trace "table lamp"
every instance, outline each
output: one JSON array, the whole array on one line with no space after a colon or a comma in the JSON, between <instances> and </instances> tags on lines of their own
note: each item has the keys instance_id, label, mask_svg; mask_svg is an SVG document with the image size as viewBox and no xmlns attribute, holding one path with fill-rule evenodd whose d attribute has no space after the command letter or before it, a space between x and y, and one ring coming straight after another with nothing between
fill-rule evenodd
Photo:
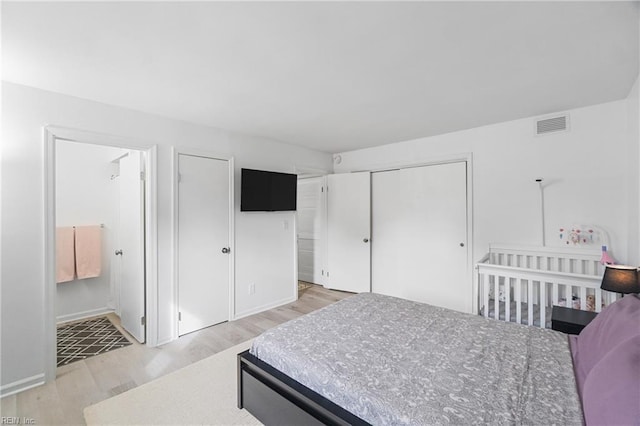
<instances>
[{"instance_id":1,"label":"table lamp","mask_svg":"<svg viewBox=\"0 0 640 426\"><path fill-rule=\"evenodd\" d=\"M640 282L638 269L637 267L621 265L606 265L604 274L600 289L623 294L634 293L640 293Z\"/></svg>"}]
</instances>

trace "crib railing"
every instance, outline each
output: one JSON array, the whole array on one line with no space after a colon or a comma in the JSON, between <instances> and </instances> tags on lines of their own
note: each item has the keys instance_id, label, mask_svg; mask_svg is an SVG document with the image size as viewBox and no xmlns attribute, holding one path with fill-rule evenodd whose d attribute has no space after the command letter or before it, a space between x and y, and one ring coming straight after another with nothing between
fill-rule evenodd
<instances>
[{"instance_id":1,"label":"crib railing","mask_svg":"<svg viewBox=\"0 0 640 426\"><path fill-rule=\"evenodd\" d=\"M600 253L594 250L553 248L542 247L538 248L502 245L490 245L490 251L481 262L477 263L479 308L483 316L513 322L539 325L544 328L548 326L552 306L560 305L599 312L603 306L615 300L616 295L600 290L602 267L599 263Z\"/></svg>"},{"instance_id":2,"label":"crib railing","mask_svg":"<svg viewBox=\"0 0 640 426\"><path fill-rule=\"evenodd\" d=\"M591 249L514 246L494 244L490 245L489 256L489 263L496 265L511 266L528 269L571 273L585 275L602 276L603 268L599 261L601 257L601 252Z\"/></svg>"}]
</instances>

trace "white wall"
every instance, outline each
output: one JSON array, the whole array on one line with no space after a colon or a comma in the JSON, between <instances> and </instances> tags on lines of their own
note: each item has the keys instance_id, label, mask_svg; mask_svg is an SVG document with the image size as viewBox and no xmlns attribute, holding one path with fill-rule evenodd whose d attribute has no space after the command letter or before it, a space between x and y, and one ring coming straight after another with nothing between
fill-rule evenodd
<instances>
[{"instance_id":1,"label":"white wall","mask_svg":"<svg viewBox=\"0 0 640 426\"><path fill-rule=\"evenodd\" d=\"M57 284L56 316L59 322L80 318L115 308L112 290L115 286L115 276L112 272L113 249L117 235L119 200L118 179L110 179L116 168L112 161L127 151L119 148L61 141L56 146L56 225L60 227L82 225L94 225L103 224L102 233L103 240L102 249L102 274L98 277L71 281Z\"/></svg>"},{"instance_id":2,"label":"white wall","mask_svg":"<svg viewBox=\"0 0 640 426\"><path fill-rule=\"evenodd\" d=\"M623 100L569 111L572 131L542 136L534 136L534 117L373 148L341 153L342 162L334 166L336 172L345 172L419 163L461 153L473 153L473 205L474 237L473 257L475 261L483 256L491 242L505 242L532 245L540 245L542 240L539 189L534 179L542 176L545 182L546 226L547 245L560 245L557 229L575 224L598 225L607 231L611 240L610 252L621 263L627 262L630 245L638 245L637 235L629 239L629 185L633 185L637 192L638 181L630 182L630 163L627 159L629 144L627 102Z\"/></svg>"},{"instance_id":3,"label":"white wall","mask_svg":"<svg viewBox=\"0 0 640 426\"><path fill-rule=\"evenodd\" d=\"M629 203L628 234L630 239L627 259L627 263L634 265L640 265L640 167L640 100L639 91L640 79L637 79L627 98L628 124L628 153L627 157L628 165L628 189Z\"/></svg>"},{"instance_id":4,"label":"white wall","mask_svg":"<svg viewBox=\"0 0 640 426\"><path fill-rule=\"evenodd\" d=\"M172 150L173 146L216 152L235 156L235 172L236 234L235 238L236 262L236 311L239 315L295 298L295 240L294 213L240 213L240 167L248 167L292 172L298 168L331 170L331 157L326 154L262 138L252 137L169 119L4 82L2 88L2 215L1 241L2 245L1 344L1 381L4 392L37 379L44 371L44 317L44 273L43 126L48 124L68 127L129 138L140 148L149 143L158 144L158 341L168 341L175 335L173 266ZM256 294L250 297L245 290L251 282L256 285ZM289 229L284 229L284 221L289 221Z\"/></svg>"}]
</instances>

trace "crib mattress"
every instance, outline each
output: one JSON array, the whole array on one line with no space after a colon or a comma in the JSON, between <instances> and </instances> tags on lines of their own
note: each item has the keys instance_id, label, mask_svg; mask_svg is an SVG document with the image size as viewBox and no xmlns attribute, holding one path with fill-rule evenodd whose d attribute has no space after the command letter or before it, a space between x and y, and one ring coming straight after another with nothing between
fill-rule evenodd
<instances>
[{"instance_id":1,"label":"crib mattress","mask_svg":"<svg viewBox=\"0 0 640 426\"><path fill-rule=\"evenodd\" d=\"M371 424L469 424L473 423L510 424L582 424L582 413L573 373L571 355L566 336L555 331L492 320L406 300L364 292L274 328L256 338L251 349L252 354L309 388Z\"/></svg>"},{"instance_id":2,"label":"crib mattress","mask_svg":"<svg viewBox=\"0 0 640 426\"><path fill-rule=\"evenodd\" d=\"M528 325L528 304L521 301L521 324ZM540 306L537 304L533 304L533 325L540 327ZM516 301L510 301L510 322L515 323L516 321ZM545 312L545 328L551 328L551 322L552 308L548 306ZM505 319L505 302L501 301L499 304L499 319L504 322ZM494 299L489 299L489 318L495 318L495 304ZM484 306L480 310L480 315L484 317Z\"/></svg>"}]
</instances>

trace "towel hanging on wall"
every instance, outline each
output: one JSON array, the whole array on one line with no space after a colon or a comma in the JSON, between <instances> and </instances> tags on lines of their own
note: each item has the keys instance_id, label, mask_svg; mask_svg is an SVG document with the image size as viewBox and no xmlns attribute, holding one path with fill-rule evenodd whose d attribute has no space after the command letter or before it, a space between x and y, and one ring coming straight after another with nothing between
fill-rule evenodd
<instances>
[{"instance_id":1,"label":"towel hanging on wall","mask_svg":"<svg viewBox=\"0 0 640 426\"><path fill-rule=\"evenodd\" d=\"M74 280L75 270L74 234L74 227L60 227L56 229L56 282L59 283L66 282Z\"/></svg>"},{"instance_id":2,"label":"towel hanging on wall","mask_svg":"<svg viewBox=\"0 0 640 426\"><path fill-rule=\"evenodd\" d=\"M75 252L77 279L91 278L100 276L101 272L102 244L102 234L100 224L93 226L75 226Z\"/></svg>"}]
</instances>

